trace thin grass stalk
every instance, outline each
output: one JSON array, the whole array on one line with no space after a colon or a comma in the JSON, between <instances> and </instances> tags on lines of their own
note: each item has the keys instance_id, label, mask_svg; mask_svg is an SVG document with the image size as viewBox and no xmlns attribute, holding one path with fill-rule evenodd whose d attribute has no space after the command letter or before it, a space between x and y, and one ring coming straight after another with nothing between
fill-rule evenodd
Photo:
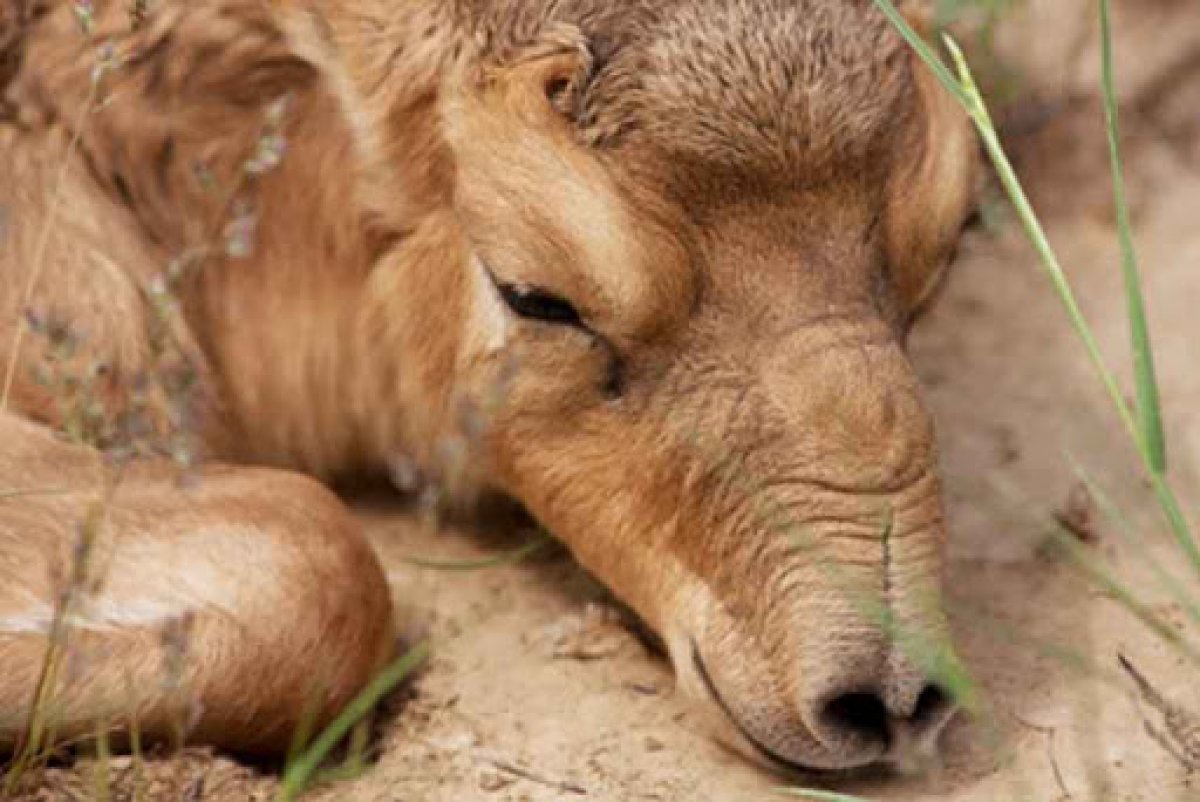
<instances>
[{"instance_id":1,"label":"thin grass stalk","mask_svg":"<svg viewBox=\"0 0 1200 802\"><path fill-rule=\"evenodd\" d=\"M130 717L129 726L129 741L133 770L131 798L135 802L141 802L145 797L145 759L142 746L141 731L139 718L135 709Z\"/></svg>"},{"instance_id":2,"label":"thin grass stalk","mask_svg":"<svg viewBox=\"0 0 1200 802\"><path fill-rule=\"evenodd\" d=\"M1049 545L1058 548L1071 564L1107 593L1119 605L1123 607L1182 657L1200 667L1200 651L1164 619L1157 615L1149 604L1139 598L1127 585L1122 582L1105 562L1080 543L1077 536L1052 517L1045 518L1025 511L1036 507L1012 484L996 480L997 488L1008 503L1009 508L1030 525L1039 529L1045 528Z\"/></svg>"},{"instance_id":3,"label":"thin grass stalk","mask_svg":"<svg viewBox=\"0 0 1200 802\"><path fill-rule=\"evenodd\" d=\"M962 52L952 38L944 35L943 40L954 61L959 76L956 80L937 55L896 8L891 0L873 0L876 4L934 73L942 85L958 100L974 123L1000 180L1064 307L1069 319L1087 354L1090 363L1107 391L1114 409L1134 444L1176 541L1196 573L1200 575L1200 550L1176 496L1157 464L1139 424L1114 375L1107 365L1091 328L1081 310L1069 281L1016 173L1001 144L997 130Z\"/></svg>"},{"instance_id":4,"label":"thin grass stalk","mask_svg":"<svg viewBox=\"0 0 1200 802\"><path fill-rule=\"evenodd\" d=\"M495 557L476 560L445 560L412 556L405 558L405 562L418 567L433 570L456 572L466 572L483 570L518 563L536 554L551 545L553 541L549 536L543 536L507 553Z\"/></svg>"},{"instance_id":5,"label":"thin grass stalk","mask_svg":"<svg viewBox=\"0 0 1200 802\"><path fill-rule=\"evenodd\" d=\"M1113 372L1109 369L1090 325L1085 318L1068 278L999 139L999 135L961 51L951 38L947 37L946 44L955 60L969 100L968 111L975 123L1004 188L1013 204L1024 229L1048 274L1074 329L1081 340L1092 366L1102 382L1122 422L1135 443L1142 444L1136 421Z\"/></svg>"},{"instance_id":6,"label":"thin grass stalk","mask_svg":"<svg viewBox=\"0 0 1200 802\"><path fill-rule=\"evenodd\" d=\"M344 761L334 768L319 772L313 782L314 786L322 786L331 783L351 781L363 776L368 769L367 760L367 752L369 747L372 723L371 718L365 718L356 725L351 733Z\"/></svg>"},{"instance_id":7,"label":"thin grass stalk","mask_svg":"<svg viewBox=\"0 0 1200 802\"><path fill-rule=\"evenodd\" d=\"M351 701L342 712L313 742L309 747L286 768L276 802L291 802L306 790L322 764L337 745L362 721L366 718L382 699L413 673L428 657L430 650L428 643L421 643L386 668Z\"/></svg>"},{"instance_id":8,"label":"thin grass stalk","mask_svg":"<svg viewBox=\"0 0 1200 802\"><path fill-rule=\"evenodd\" d=\"M862 797L834 792L812 789L782 787L775 789L778 794L809 800L813 802L871 802Z\"/></svg>"},{"instance_id":9,"label":"thin grass stalk","mask_svg":"<svg viewBox=\"0 0 1200 802\"><path fill-rule=\"evenodd\" d=\"M1200 667L1200 650L1185 638L1172 626L1160 617L1106 566L1078 541L1074 535L1057 523L1051 535L1054 546L1062 550L1076 567L1080 570L1095 584L1106 592L1148 629L1195 666Z\"/></svg>"},{"instance_id":10,"label":"thin grass stalk","mask_svg":"<svg viewBox=\"0 0 1200 802\"><path fill-rule=\"evenodd\" d=\"M349 776L359 776L365 772L367 763L367 751L370 745L371 723L368 719L364 719L354 729L351 735L348 753L342 770Z\"/></svg>"},{"instance_id":11,"label":"thin grass stalk","mask_svg":"<svg viewBox=\"0 0 1200 802\"><path fill-rule=\"evenodd\" d=\"M15 792L24 775L35 767L43 752L43 746L53 741L52 724L49 720L48 709L51 703L51 692L57 682L66 646L66 624L64 615L56 615L50 629L47 653L40 668L29 718L16 755L8 769L5 785L5 792L11 794Z\"/></svg>"},{"instance_id":12,"label":"thin grass stalk","mask_svg":"<svg viewBox=\"0 0 1200 802\"><path fill-rule=\"evenodd\" d=\"M102 719L97 722L95 767L93 781L94 785L93 798L96 802L108 802L111 798L111 761L112 755L109 738L109 728L106 722Z\"/></svg>"},{"instance_id":13,"label":"thin grass stalk","mask_svg":"<svg viewBox=\"0 0 1200 802\"><path fill-rule=\"evenodd\" d=\"M969 618L974 626L985 627L990 636L1012 646L1027 649L1039 656L1053 660L1082 678L1095 679L1115 690L1125 688L1119 674L1102 666L1091 656L1077 649L1053 640L1045 640L1030 636L1023 627L1012 624L998 617L986 606L960 599L956 601L957 609L964 618Z\"/></svg>"},{"instance_id":14,"label":"thin grass stalk","mask_svg":"<svg viewBox=\"0 0 1200 802\"><path fill-rule=\"evenodd\" d=\"M1156 471L1154 460L1141 436L1138 424L1113 373L1107 366L1091 328L1079 307L1073 291L1041 224L1000 142L999 137L961 50L948 36L946 43L954 58L968 94L976 111L972 114L990 157L1028 235L1042 259L1076 332L1083 343L1091 364L1107 389L1109 396L1141 459L1156 496L1178 544L1196 572L1200 574L1200 551L1178 501L1164 474Z\"/></svg>"},{"instance_id":15,"label":"thin grass stalk","mask_svg":"<svg viewBox=\"0 0 1200 802\"><path fill-rule=\"evenodd\" d=\"M1079 306L1071 285L1019 179L1000 142L998 133L962 53L952 38L945 36L944 41L958 67L959 79L955 79L934 51L903 17L890 0L874 0L948 91L954 95L975 124L1003 187L1009 196L1025 231L1043 264L1075 330L1080 338L1123 423L1135 442L1141 442L1135 420L1115 377L1108 368L1090 327Z\"/></svg>"},{"instance_id":16,"label":"thin grass stalk","mask_svg":"<svg viewBox=\"0 0 1200 802\"><path fill-rule=\"evenodd\" d=\"M100 84L105 70L99 66L93 73L86 98L74 121L74 133L69 141L63 161L56 176L49 210L36 242L31 271L22 292L21 309L27 308L46 265L51 236L63 203L66 180L83 135L85 121L95 108L99 93ZM8 410L20 354L29 329L25 314L19 314L11 352L9 356L0 393L0 414Z\"/></svg>"},{"instance_id":17,"label":"thin grass stalk","mask_svg":"<svg viewBox=\"0 0 1200 802\"><path fill-rule=\"evenodd\" d=\"M292 737L285 760L285 765L290 765L297 761L304 753L305 749L311 745L312 738L316 729L321 710L323 693L314 688L308 695Z\"/></svg>"},{"instance_id":18,"label":"thin grass stalk","mask_svg":"<svg viewBox=\"0 0 1200 802\"><path fill-rule=\"evenodd\" d=\"M1136 408L1142 442L1151 468L1156 474L1167 473L1166 444L1163 429L1160 394L1157 381L1144 297L1127 198L1120 138L1119 109L1116 97L1110 0L1099 0L1101 35L1102 84L1106 125L1110 156L1116 219L1122 259L1122 269L1128 308L1137 403Z\"/></svg>"},{"instance_id":19,"label":"thin grass stalk","mask_svg":"<svg viewBox=\"0 0 1200 802\"><path fill-rule=\"evenodd\" d=\"M67 652L72 620L80 600L79 596L87 585L90 555L104 516L103 505L106 501L98 501L89 512L80 529L80 539L67 581L49 627L46 652L40 667L23 736L6 778L5 791L11 795L26 772L36 765L45 750L54 747L54 717L50 712Z\"/></svg>"},{"instance_id":20,"label":"thin grass stalk","mask_svg":"<svg viewBox=\"0 0 1200 802\"><path fill-rule=\"evenodd\" d=\"M905 16L890 0L875 0L877 7L901 34L943 85L958 101L963 107L969 110L972 105L972 100L926 39L914 29Z\"/></svg>"},{"instance_id":21,"label":"thin grass stalk","mask_svg":"<svg viewBox=\"0 0 1200 802\"><path fill-rule=\"evenodd\" d=\"M1145 564L1150 568L1159 584L1167 590L1195 624L1200 625L1200 604L1180 582L1153 556L1142 538L1137 535L1137 530L1108 493L1104 490L1090 473L1072 455L1068 454L1068 459L1075 474L1105 516L1109 519L1118 535Z\"/></svg>"}]
</instances>

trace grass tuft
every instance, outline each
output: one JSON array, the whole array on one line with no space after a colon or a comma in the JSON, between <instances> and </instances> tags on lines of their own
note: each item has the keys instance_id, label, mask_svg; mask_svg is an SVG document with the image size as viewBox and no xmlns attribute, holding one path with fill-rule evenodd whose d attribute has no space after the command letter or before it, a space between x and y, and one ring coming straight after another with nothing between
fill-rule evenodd
<instances>
[{"instance_id":1,"label":"grass tuft","mask_svg":"<svg viewBox=\"0 0 1200 802\"><path fill-rule=\"evenodd\" d=\"M419 666L427 660L430 650L428 643L422 643L387 667L352 700L335 720L302 752L290 762L285 769L277 802L289 802L297 798L309 788L318 771L336 746L355 730L367 718L383 699L414 673Z\"/></svg>"}]
</instances>

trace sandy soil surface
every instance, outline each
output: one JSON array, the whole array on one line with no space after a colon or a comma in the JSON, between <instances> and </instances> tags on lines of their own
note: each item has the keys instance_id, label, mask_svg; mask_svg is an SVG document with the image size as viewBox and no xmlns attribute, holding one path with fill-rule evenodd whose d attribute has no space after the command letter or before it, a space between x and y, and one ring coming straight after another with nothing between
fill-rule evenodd
<instances>
[{"instance_id":1,"label":"sandy soil surface","mask_svg":"<svg viewBox=\"0 0 1200 802\"><path fill-rule=\"evenodd\" d=\"M1103 593L1045 548L1052 515L1068 510L1077 480L1067 453L1086 467L1116 498L1147 540L1132 549L1098 512L1092 514L1090 548L1108 560L1168 620L1183 626L1182 612L1157 594L1144 558L1156 554L1174 570L1181 568L1128 447L1030 250L1001 210L999 224L970 233L945 296L914 334L913 353L939 421L952 530L949 588L957 641L986 701L987 716L973 721L962 715L946 732L940 764L917 776L802 777L793 781L888 801L1107 800L1166 802L1200 799L1200 783L1147 731L1162 725L1116 664L1124 654L1169 698L1200 709L1200 676ZM485 571L457 573L419 568L404 560L411 555L464 559L491 556L520 544L527 535L487 525L431 529L392 502L367 500L358 508L389 570L400 610L434 644L433 660L381 723L378 760L363 777L316 792L314 801L545 802L552 800L755 800L777 798L781 782L712 742L685 702L674 698L671 668L621 622L603 591L560 551ZM1178 488L1184 500L1200 499L1200 371L1196 367L1200 325L1200 126L1199 65L1130 116L1131 185L1154 327ZM1103 140L1095 101L1058 83L1040 121L1014 138L1023 168L1106 353L1127 375L1128 349ZM150 765L149 799L268 800L275 792L274 774L202 753ZM51 774L34 799L90 799L92 762ZM109 766L118 792L131 786L132 763L120 760Z\"/></svg>"}]
</instances>

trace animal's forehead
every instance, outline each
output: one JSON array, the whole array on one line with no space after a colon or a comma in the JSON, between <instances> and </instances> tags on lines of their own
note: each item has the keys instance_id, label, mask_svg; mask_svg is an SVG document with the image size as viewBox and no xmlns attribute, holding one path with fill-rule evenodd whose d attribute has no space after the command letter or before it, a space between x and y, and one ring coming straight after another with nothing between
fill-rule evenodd
<instances>
[{"instance_id":1,"label":"animal's forehead","mask_svg":"<svg viewBox=\"0 0 1200 802\"><path fill-rule=\"evenodd\" d=\"M580 99L578 114L583 137L595 145L613 148L651 148L696 166L718 165L791 180L825 180L838 171L858 170L905 121L902 106L910 91L903 44L869 0L534 0L519 4L520 12L496 16L487 37L495 49L536 35L544 26L562 22L580 27L590 41L595 61L592 79Z\"/></svg>"}]
</instances>

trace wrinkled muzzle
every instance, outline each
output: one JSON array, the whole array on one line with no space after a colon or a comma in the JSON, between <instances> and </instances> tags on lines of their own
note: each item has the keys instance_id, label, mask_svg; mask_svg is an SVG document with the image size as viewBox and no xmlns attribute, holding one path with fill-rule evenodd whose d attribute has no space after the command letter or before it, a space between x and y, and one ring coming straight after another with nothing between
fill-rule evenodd
<instances>
[{"instance_id":1,"label":"wrinkled muzzle","mask_svg":"<svg viewBox=\"0 0 1200 802\"><path fill-rule=\"evenodd\" d=\"M946 648L945 628L934 578L940 534L927 522L899 516L888 522L864 513L858 520L830 521L785 536L789 546L760 545L755 571L747 573L745 590L704 588L678 609L681 637L668 638L683 689L723 712L739 738L761 757L806 768L841 769L883 761L911 763L918 753L932 751L937 733L949 716L949 701L924 669L939 662ZM911 504L916 517L924 517L926 502L898 497L897 504ZM930 492L931 482L909 491L914 495Z\"/></svg>"},{"instance_id":2,"label":"wrinkled muzzle","mask_svg":"<svg viewBox=\"0 0 1200 802\"><path fill-rule=\"evenodd\" d=\"M683 689L722 715L737 744L774 762L821 769L843 769L883 761L910 763L919 752L930 752L952 709L927 669L944 662L949 652L941 596L944 527L932 429L906 357L890 337L855 328L808 333L801 348L785 349L758 366L756 380L736 394L695 400L694 419L723 421L707 436L693 434L687 447L693 461L672 550L691 576L669 611L663 631Z\"/></svg>"},{"instance_id":3,"label":"wrinkled muzzle","mask_svg":"<svg viewBox=\"0 0 1200 802\"><path fill-rule=\"evenodd\" d=\"M765 346L732 344L718 334L684 348L686 354L639 399L637 395L570 417L536 405L545 379L535 376L521 385L496 438L507 488L572 549L576 557L662 635L677 670L681 689L701 702L737 744L764 761L821 769L839 769L910 757L914 748L932 743L951 706L924 668L948 656L941 592L944 531L933 432L910 366L891 329L883 321L831 320Z\"/></svg>"}]
</instances>

